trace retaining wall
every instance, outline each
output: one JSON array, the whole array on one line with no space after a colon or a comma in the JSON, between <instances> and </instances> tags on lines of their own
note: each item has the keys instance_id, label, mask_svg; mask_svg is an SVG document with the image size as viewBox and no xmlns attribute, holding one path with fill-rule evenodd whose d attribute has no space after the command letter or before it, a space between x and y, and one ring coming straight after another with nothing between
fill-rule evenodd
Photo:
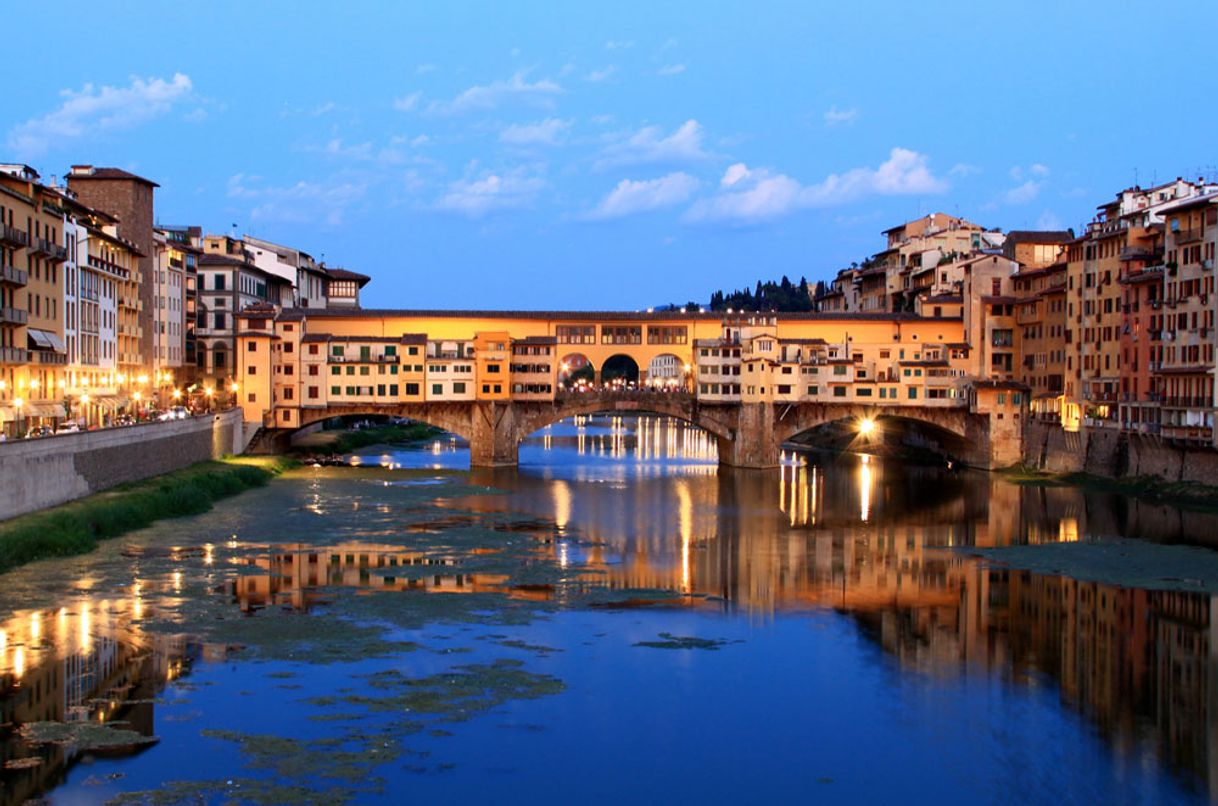
<instances>
[{"instance_id":1,"label":"retaining wall","mask_svg":"<svg viewBox=\"0 0 1218 806\"><path fill-rule=\"evenodd\" d=\"M1025 428L1023 448L1024 463L1046 471L1059 473L1084 472L1116 478L1121 477L1154 476L1170 482L1185 481L1218 485L1218 451L1203 447L1188 447L1166 444L1155 437L1122 432L1115 428L1082 427L1078 432L1065 432L1056 424L1029 421Z\"/></svg>"},{"instance_id":2,"label":"retaining wall","mask_svg":"<svg viewBox=\"0 0 1218 806\"><path fill-rule=\"evenodd\" d=\"M160 422L31 440L14 440L0 444L0 520L70 501L126 482L135 481L178 470L196 462L242 452L246 444L246 431L239 409L177 421Z\"/></svg>"}]
</instances>

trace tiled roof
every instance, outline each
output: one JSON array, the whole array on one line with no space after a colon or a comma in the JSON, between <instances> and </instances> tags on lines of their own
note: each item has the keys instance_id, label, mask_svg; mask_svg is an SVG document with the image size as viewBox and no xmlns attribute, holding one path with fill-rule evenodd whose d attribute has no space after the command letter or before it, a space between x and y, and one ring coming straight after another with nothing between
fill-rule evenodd
<instances>
[{"instance_id":1,"label":"tiled roof","mask_svg":"<svg viewBox=\"0 0 1218 806\"><path fill-rule=\"evenodd\" d=\"M152 187L160 187L158 183L118 168L110 167L73 166L67 178L69 182L80 180L132 180L146 184ZM85 169L78 173L77 168Z\"/></svg>"}]
</instances>

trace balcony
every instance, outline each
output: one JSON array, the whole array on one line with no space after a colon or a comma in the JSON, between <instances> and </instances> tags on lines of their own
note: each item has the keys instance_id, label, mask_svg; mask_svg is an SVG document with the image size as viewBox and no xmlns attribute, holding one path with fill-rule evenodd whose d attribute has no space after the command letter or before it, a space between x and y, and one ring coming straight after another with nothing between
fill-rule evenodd
<instances>
[{"instance_id":1,"label":"balcony","mask_svg":"<svg viewBox=\"0 0 1218 806\"><path fill-rule=\"evenodd\" d=\"M28 281L28 272L11 266L0 266L0 284L7 284L20 287L27 285Z\"/></svg>"},{"instance_id":2,"label":"balcony","mask_svg":"<svg viewBox=\"0 0 1218 806\"><path fill-rule=\"evenodd\" d=\"M30 352L32 356L36 357L37 363L45 365L66 365L68 356L64 353L60 353L44 350L35 350Z\"/></svg>"},{"instance_id":3,"label":"balcony","mask_svg":"<svg viewBox=\"0 0 1218 806\"><path fill-rule=\"evenodd\" d=\"M0 324L22 326L27 324L28 320L28 313L24 310L7 307L0 307Z\"/></svg>"},{"instance_id":4,"label":"balcony","mask_svg":"<svg viewBox=\"0 0 1218 806\"><path fill-rule=\"evenodd\" d=\"M49 255L49 249L51 245L48 241L42 238L30 238L28 248L31 256Z\"/></svg>"},{"instance_id":5,"label":"balcony","mask_svg":"<svg viewBox=\"0 0 1218 806\"><path fill-rule=\"evenodd\" d=\"M1165 408L1214 408L1212 396L1206 395L1186 396L1165 396L1163 403Z\"/></svg>"},{"instance_id":6,"label":"balcony","mask_svg":"<svg viewBox=\"0 0 1218 806\"><path fill-rule=\"evenodd\" d=\"M373 355L351 357L336 355L328 355L327 359L329 363L345 363L356 364L360 363L375 364L396 364L400 363L401 357L396 355Z\"/></svg>"},{"instance_id":7,"label":"balcony","mask_svg":"<svg viewBox=\"0 0 1218 806\"><path fill-rule=\"evenodd\" d=\"M0 365L8 364L21 365L29 363L29 351L21 348L11 347L0 347Z\"/></svg>"},{"instance_id":8,"label":"balcony","mask_svg":"<svg viewBox=\"0 0 1218 806\"><path fill-rule=\"evenodd\" d=\"M1181 245L1200 240L1203 236L1203 228L1198 228L1179 229L1173 233L1177 245Z\"/></svg>"},{"instance_id":9,"label":"balcony","mask_svg":"<svg viewBox=\"0 0 1218 806\"><path fill-rule=\"evenodd\" d=\"M6 224L0 224L0 244L16 247L23 247L27 246L29 239L26 232Z\"/></svg>"},{"instance_id":10,"label":"balcony","mask_svg":"<svg viewBox=\"0 0 1218 806\"><path fill-rule=\"evenodd\" d=\"M68 255L67 247L60 245L48 242L46 247L47 253L53 262L63 263L67 261Z\"/></svg>"}]
</instances>

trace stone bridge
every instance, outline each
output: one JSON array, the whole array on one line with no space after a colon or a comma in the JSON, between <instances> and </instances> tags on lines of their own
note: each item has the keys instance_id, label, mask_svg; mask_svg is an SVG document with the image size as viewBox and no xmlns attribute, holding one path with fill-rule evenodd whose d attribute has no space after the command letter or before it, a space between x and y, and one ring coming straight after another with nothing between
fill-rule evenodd
<instances>
[{"instance_id":1,"label":"stone bridge","mask_svg":"<svg viewBox=\"0 0 1218 806\"><path fill-rule=\"evenodd\" d=\"M693 395L682 392L639 391L564 393L552 401L459 401L388 405L330 406L323 409L301 409L307 418L302 427L333 417L366 414L404 417L436 426L469 441L472 466L516 466L521 440L548 425L579 414L633 412L666 415L692 423L717 437L720 464L746 468L763 468L777 466L783 444L804 431L840 420L897 418L927 424L944 434L955 458L974 467L991 468L1007 466L1019 460L1018 440L1012 448L1008 440L991 439L992 415L970 411L967 406L864 405L855 403L700 403ZM292 429L273 432L263 444L284 444Z\"/></svg>"}]
</instances>

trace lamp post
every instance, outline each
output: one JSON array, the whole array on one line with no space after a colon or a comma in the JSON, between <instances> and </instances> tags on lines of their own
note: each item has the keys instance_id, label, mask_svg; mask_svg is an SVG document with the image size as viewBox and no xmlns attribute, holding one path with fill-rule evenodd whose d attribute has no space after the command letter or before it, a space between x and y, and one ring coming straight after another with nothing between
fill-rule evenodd
<instances>
[{"instance_id":1,"label":"lamp post","mask_svg":"<svg viewBox=\"0 0 1218 806\"><path fill-rule=\"evenodd\" d=\"M212 410L212 406L214 393L214 389L210 386L206 386L204 389L204 392L207 399L207 405L209 414Z\"/></svg>"},{"instance_id":2,"label":"lamp post","mask_svg":"<svg viewBox=\"0 0 1218 806\"><path fill-rule=\"evenodd\" d=\"M229 408L235 407L237 404L237 393L239 392L240 386L237 382L233 381L230 386L229 404Z\"/></svg>"},{"instance_id":3,"label":"lamp post","mask_svg":"<svg viewBox=\"0 0 1218 806\"><path fill-rule=\"evenodd\" d=\"M16 433L18 437L22 436L23 428L22 430L23 417L22 412L25 401L20 397L14 397L14 404L17 410Z\"/></svg>"},{"instance_id":4,"label":"lamp post","mask_svg":"<svg viewBox=\"0 0 1218 806\"><path fill-rule=\"evenodd\" d=\"M80 418L81 420L82 430L88 430L88 406L90 402L90 397L87 392L81 394L79 398Z\"/></svg>"}]
</instances>

